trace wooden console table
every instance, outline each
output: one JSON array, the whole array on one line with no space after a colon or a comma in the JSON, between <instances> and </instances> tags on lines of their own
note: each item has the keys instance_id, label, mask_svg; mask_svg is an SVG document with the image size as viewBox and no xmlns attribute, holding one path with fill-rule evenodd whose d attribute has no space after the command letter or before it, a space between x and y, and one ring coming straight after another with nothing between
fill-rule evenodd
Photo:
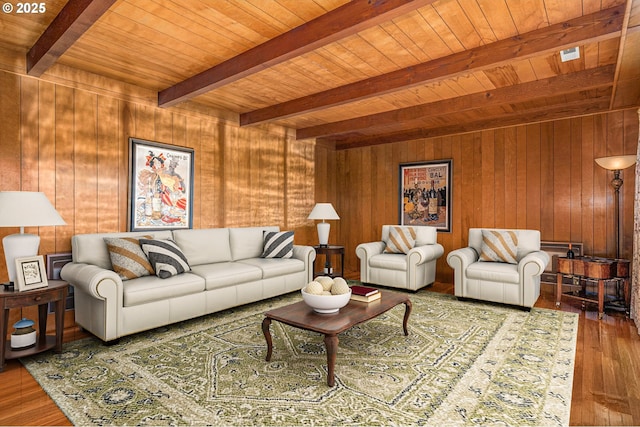
<instances>
[{"instance_id":1,"label":"wooden console table","mask_svg":"<svg viewBox=\"0 0 640 427\"><path fill-rule=\"evenodd\" d=\"M622 299L625 311L628 315L630 308L629 260L581 256L573 258L558 257L558 263L556 295L556 306L560 307L562 297L580 300L583 304L583 310L586 303L598 303L598 317L602 320L606 303L605 286L612 283L616 285L616 301ZM573 285L568 285L574 289L567 292L562 292L563 282L563 277L571 277ZM587 291L587 285L590 281L597 284L595 293ZM622 284L622 295L620 295L620 284Z\"/></svg>"}]
</instances>

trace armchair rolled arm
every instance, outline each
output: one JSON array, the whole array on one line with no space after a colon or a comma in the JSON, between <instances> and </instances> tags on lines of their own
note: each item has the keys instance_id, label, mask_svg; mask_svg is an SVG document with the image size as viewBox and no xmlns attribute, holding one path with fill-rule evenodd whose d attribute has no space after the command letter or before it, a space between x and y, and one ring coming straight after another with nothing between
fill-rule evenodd
<instances>
[{"instance_id":1,"label":"armchair rolled arm","mask_svg":"<svg viewBox=\"0 0 640 427\"><path fill-rule=\"evenodd\" d=\"M465 247L450 252L447 257L447 262L451 268L460 272L464 272L469 265L477 261L479 257L477 253L473 248L469 247Z\"/></svg>"},{"instance_id":2,"label":"armchair rolled arm","mask_svg":"<svg viewBox=\"0 0 640 427\"><path fill-rule=\"evenodd\" d=\"M368 259L374 255L381 254L384 250L386 246L384 242L380 241L372 242L359 244L356 248L356 256L362 260Z\"/></svg>"},{"instance_id":3,"label":"armchair rolled arm","mask_svg":"<svg viewBox=\"0 0 640 427\"><path fill-rule=\"evenodd\" d=\"M123 298L123 286L121 278L113 271L109 270L90 264L72 262L64 265L60 274L61 278L73 286L80 288L86 293L97 299L103 300L116 295L121 299ZM108 284L105 290L104 284Z\"/></svg>"},{"instance_id":4,"label":"armchair rolled arm","mask_svg":"<svg viewBox=\"0 0 640 427\"><path fill-rule=\"evenodd\" d=\"M518 270L521 277L526 276L537 276L541 275L544 271L550 260L550 256L546 252L542 251L535 251L531 252L522 258L518 264Z\"/></svg>"},{"instance_id":5,"label":"armchair rolled arm","mask_svg":"<svg viewBox=\"0 0 640 427\"><path fill-rule=\"evenodd\" d=\"M360 280L365 283L370 282L369 260L372 256L379 254L383 252L385 247L385 243L381 241L373 242L359 244L356 248L356 254L360 261Z\"/></svg>"},{"instance_id":6,"label":"armchair rolled arm","mask_svg":"<svg viewBox=\"0 0 640 427\"><path fill-rule=\"evenodd\" d=\"M409 265L419 265L424 263L438 258L443 255L444 251L444 247L440 244L436 243L437 244L432 244L414 247L407 254L407 260Z\"/></svg>"}]
</instances>

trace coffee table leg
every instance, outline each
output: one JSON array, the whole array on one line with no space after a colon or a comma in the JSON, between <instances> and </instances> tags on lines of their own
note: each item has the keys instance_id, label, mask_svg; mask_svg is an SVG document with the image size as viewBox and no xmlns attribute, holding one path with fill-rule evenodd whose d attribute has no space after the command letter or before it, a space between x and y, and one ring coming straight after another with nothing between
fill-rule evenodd
<instances>
[{"instance_id":1,"label":"coffee table leg","mask_svg":"<svg viewBox=\"0 0 640 427\"><path fill-rule=\"evenodd\" d=\"M267 317L263 320L262 325L262 330L266 340L267 344L267 350L266 361L270 361L272 354L272 348L273 348L271 335L270 333L270 329L271 319Z\"/></svg>"},{"instance_id":2,"label":"coffee table leg","mask_svg":"<svg viewBox=\"0 0 640 427\"><path fill-rule=\"evenodd\" d=\"M339 341L337 335L325 335L324 341L325 343L327 354L327 361L328 369L327 382L328 386L333 387L335 383L334 378L335 362L336 362L338 343Z\"/></svg>"},{"instance_id":3,"label":"coffee table leg","mask_svg":"<svg viewBox=\"0 0 640 427\"><path fill-rule=\"evenodd\" d=\"M408 334L408 319L412 309L412 305L411 301L407 299L408 300L404 303L405 305L405 312L403 321L403 325L404 335L407 336Z\"/></svg>"}]
</instances>

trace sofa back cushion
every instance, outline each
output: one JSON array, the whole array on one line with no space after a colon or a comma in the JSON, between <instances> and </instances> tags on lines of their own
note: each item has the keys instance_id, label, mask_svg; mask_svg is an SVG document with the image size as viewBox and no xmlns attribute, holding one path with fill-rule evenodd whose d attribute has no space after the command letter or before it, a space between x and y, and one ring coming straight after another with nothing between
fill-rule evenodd
<instances>
[{"instance_id":1,"label":"sofa back cushion","mask_svg":"<svg viewBox=\"0 0 640 427\"><path fill-rule=\"evenodd\" d=\"M81 234L74 235L71 240L72 246L72 261L78 263L85 263L95 265L105 269L113 269L107 245L103 238L108 237L137 237L150 236L161 239L171 238L171 231L166 231L125 232L103 233Z\"/></svg>"},{"instance_id":2,"label":"sofa back cushion","mask_svg":"<svg viewBox=\"0 0 640 427\"><path fill-rule=\"evenodd\" d=\"M264 231L272 231L276 232L280 231L279 226L267 226L263 227L248 227L230 228L229 231L230 236L231 256L233 261L253 258L259 258L263 254L264 246Z\"/></svg>"},{"instance_id":3,"label":"sofa back cushion","mask_svg":"<svg viewBox=\"0 0 640 427\"><path fill-rule=\"evenodd\" d=\"M483 239L482 230L511 231L516 231L518 243L516 260L518 261L529 253L531 252L540 250L540 231L536 230L516 229L511 229L469 228L469 246L475 249L478 254L480 254L482 250L482 245Z\"/></svg>"},{"instance_id":4,"label":"sofa back cushion","mask_svg":"<svg viewBox=\"0 0 640 427\"><path fill-rule=\"evenodd\" d=\"M414 229L416 234L415 241L415 246L421 246L429 244L437 244L437 228L430 226L410 226L388 225L382 225L382 236L381 240L384 242L387 242L389 238L389 232L391 227L412 228Z\"/></svg>"},{"instance_id":5,"label":"sofa back cushion","mask_svg":"<svg viewBox=\"0 0 640 427\"><path fill-rule=\"evenodd\" d=\"M191 266L214 263L231 261L231 255L229 233L229 228L210 228L208 229L182 229L173 231L173 239L183 252Z\"/></svg>"}]
</instances>

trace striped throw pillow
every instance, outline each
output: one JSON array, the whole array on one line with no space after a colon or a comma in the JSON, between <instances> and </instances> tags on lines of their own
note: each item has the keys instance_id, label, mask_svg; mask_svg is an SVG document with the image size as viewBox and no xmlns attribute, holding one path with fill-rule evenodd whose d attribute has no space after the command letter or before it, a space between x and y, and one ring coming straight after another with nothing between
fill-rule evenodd
<instances>
[{"instance_id":1,"label":"striped throw pillow","mask_svg":"<svg viewBox=\"0 0 640 427\"><path fill-rule=\"evenodd\" d=\"M518 237L515 231L482 230L482 238L481 252L479 257L479 261L501 262L513 264L517 264L517 255Z\"/></svg>"},{"instance_id":2,"label":"striped throw pillow","mask_svg":"<svg viewBox=\"0 0 640 427\"><path fill-rule=\"evenodd\" d=\"M388 253L402 253L406 254L415 246L416 232L413 227L390 227L388 239L386 243L385 252Z\"/></svg>"},{"instance_id":3,"label":"striped throw pillow","mask_svg":"<svg viewBox=\"0 0 640 427\"><path fill-rule=\"evenodd\" d=\"M123 281L154 274L154 271L145 254L140 247L139 237L135 237L113 238L105 237L104 240L107 246L113 270L116 272ZM151 236L142 236L142 238L151 238Z\"/></svg>"},{"instance_id":4,"label":"striped throw pillow","mask_svg":"<svg viewBox=\"0 0 640 427\"><path fill-rule=\"evenodd\" d=\"M294 231L286 231L284 232L264 232L264 246L262 258L293 258L293 253Z\"/></svg>"},{"instance_id":5,"label":"striped throw pillow","mask_svg":"<svg viewBox=\"0 0 640 427\"><path fill-rule=\"evenodd\" d=\"M140 239L141 248L147 256L154 269L157 276L163 279L171 277L191 270L185 255L175 242L171 240Z\"/></svg>"}]
</instances>

